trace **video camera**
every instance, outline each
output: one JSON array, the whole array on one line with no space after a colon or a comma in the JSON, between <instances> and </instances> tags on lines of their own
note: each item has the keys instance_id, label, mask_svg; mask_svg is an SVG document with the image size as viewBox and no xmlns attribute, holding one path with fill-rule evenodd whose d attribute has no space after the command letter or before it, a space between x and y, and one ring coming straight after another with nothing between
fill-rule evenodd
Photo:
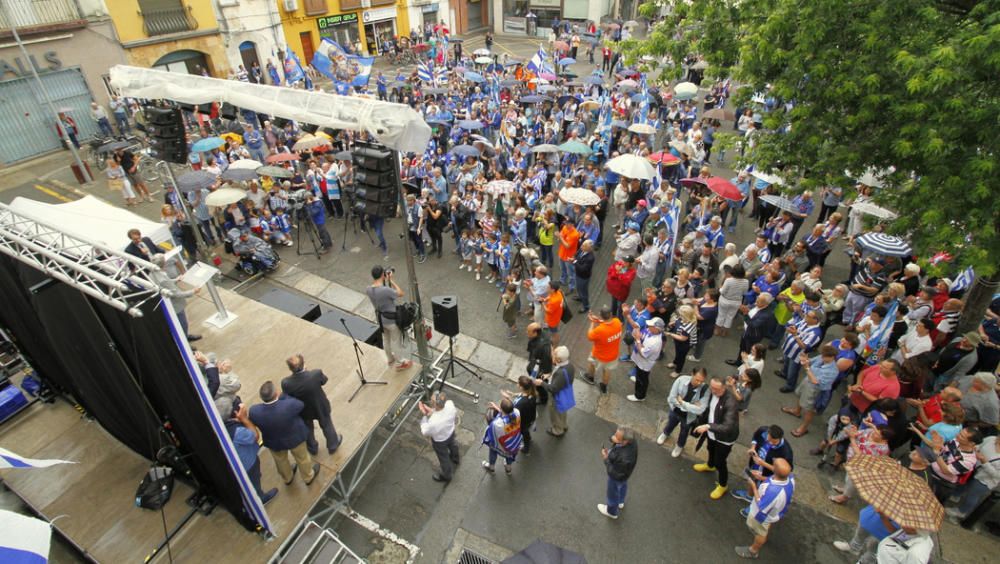
<instances>
[{"instance_id":1,"label":"video camera","mask_svg":"<svg viewBox=\"0 0 1000 564\"><path fill-rule=\"evenodd\" d=\"M293 211L303 210L306 203L306 199L310 192L305 189L298 189L289 194L288 201L288 208Z\"/></svg>"}]
</instances>

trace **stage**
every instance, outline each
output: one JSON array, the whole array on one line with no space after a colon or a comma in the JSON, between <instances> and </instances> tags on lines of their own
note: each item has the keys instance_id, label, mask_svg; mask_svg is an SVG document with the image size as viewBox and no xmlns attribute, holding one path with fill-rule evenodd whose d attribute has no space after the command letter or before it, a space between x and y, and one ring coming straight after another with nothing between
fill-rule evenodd
<instances>
[{"instance_id":1,"label":"stage","mask_svg":"<svg viewBox=\"0 0 1000 564\"><path fill-rule=\"evenodd\" d=\"M330 379L325 388L333 406L333 420L344 441L334 456L326 454L323 436L317 429L320 451L321 474L312 485L306 486L298 475L289 487L280 481L269 453L260 450L263 489L278 487L280 494L265 507L277 535L269 540L246 530L224 509L218 508L207 517L197 513L173 538L169 546L175 562L205 561L243 563L268 561L334 481L341 470L364 447L381 420L403 394L419 369L417 365L403 372L388 370L382 350L364 344L362 361L367 379L388 381L388 386L366 386L351 404L346 401L357 389L356 363L351 338L221 289L222 302L239 318L220 330L202 323L216 311L205 291L190 300L187 309L192 331L204 337L195 343L198 350L216 353L219 360L230 358L243 386L238 395L251 405L259 402L257 390L266 379L277 383L289 373L284 360L294 353L305 355L306 368L322 368ZM115 440L96 423L87 421L72 407L58 399L55 404L36 404L0 427L0 444L21 455L33 458L54 458L79 462L45 469L5 470L0 475L12 490L90 558L100 562L140 562L153 551L165 536L160 513L134 507L134 492L150 463ZM170 501L165 507L166 529L174 529L188 512L185 500L193 491L178 481ZM166 548L154 560L166 562Z\"/></svg>"}]
</instances>

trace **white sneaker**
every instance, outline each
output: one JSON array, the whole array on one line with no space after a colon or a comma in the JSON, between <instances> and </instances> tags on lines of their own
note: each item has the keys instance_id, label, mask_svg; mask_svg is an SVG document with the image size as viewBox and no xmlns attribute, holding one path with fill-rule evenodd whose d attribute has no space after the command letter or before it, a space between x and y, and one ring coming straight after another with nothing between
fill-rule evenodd
<instances>
[{"instance_id":1,"label":"white sneaker","mask_svg":"<svg viewBox=\"0 0 1000 564\"><path fill-rule=\"evenodd\" d=\"M671 457L676 458L680 456L684 449L680 446L674 446L674 447L671 452Z\"/></svg>"},{"instance_id":2,"label":"white sneaker","mask_svg":"<svg viewBox=\"0 0 1000 564\"><path fill-rule=\"evenodd\" d=\"M460 263L458 268L460 271L465 269L465 264Z\"/></svg>"},{"instance_id":3,"label":"white sneaker","mask_svg":"<svg viewBox=\"0 0 1000 564\"><path fill-rule=\"evenodd\" d=\"M598 511L603 515L612 519L617 519L618 517L617 515L613 515L609 513L606 504L598 504L597 507Z\"/></svg>"},{"instance_id":4,"label":"white sneaker","mask_svg":"<svg viewBox=\"0 0 1000 564\"><path fill-rule=\"evenodd\" d=\"M636 381L636 377L633 375L628 377L631 382L635 382Z\"/></svg>"},{"instance_id":5,"label":"white sneaker","mask_svg":"<svg viewBox=\"0 0 1000 564\"><path fill-rule=\"evenodd\" d=\"M858 552L853 550L849 543L844 541L837 540L832 543L835 548L842 552L854 554L858 554Z\"/></svg>"},{"instance_id":6,"label":"white sneaker","mask_svg":"<svg viewBox=\"0 0 1000 564\"><path fill-rule=\"evenodd\" d=\"M662 433L657 437L656 442L658 445L663 445L667 439L667 435L663 433Z\"/></svg>"},{"instance_id":7,"label":"white sneaker","mask_svg":"<svg viewBox=\"0 0 1000 564\"><path fill-rule=\"evenodd\" d=\"M701 360L700 358L696 357L693 355L687 355L687 360L695 362L700 362Z\"/></svg>"},{"instance_id":8,"label":"white sneaker","mask_svg":"<svg viewBox=\"0 0 1000 564\"><path fill-rule=\"evenodd\" d=\"M476 272L475 280L476 279L478 282L481 278L481 276L480 272Z\"/></svg>"},{"instance_id":9,"label":"white sneaker","mask_svg":"<svg viewBox=\"0 0 1000 564\"><path fill-rule=\"evenodd\" d=\"M676 371L672 371L674 372L671 372L670 377L675 379L679 377L680 374Z\"/></svg>"},{"instance_id":10,"label":"white sneaker","mask_svg":"<svg viewBox=\"0 0 1000 564\"><path fill-rule=\"evenodd\" d=\"M637 398L634 394L630 394L625 398L629 401L636 402L640 402L645 401L645 398L639 399L641 398Z\"/></svg>"}]
</instances>

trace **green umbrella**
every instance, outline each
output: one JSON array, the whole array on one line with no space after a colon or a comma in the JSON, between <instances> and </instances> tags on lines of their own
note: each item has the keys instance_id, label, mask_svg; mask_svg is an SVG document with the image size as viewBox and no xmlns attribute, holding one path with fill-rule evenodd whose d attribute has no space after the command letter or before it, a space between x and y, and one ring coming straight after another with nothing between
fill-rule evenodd
<instances>
[{"instance_id":1,"label":"green umbrella","mask_svg":"<svg viewBox=\"0 0 1000 564\"><path fill-rule=\"evenodd\" d=\"M571 140L559 145L559 149L567 153L583 155L588 155L593 152L591 148L583 143L575 140Z\"/></svg>"}]
</instances>

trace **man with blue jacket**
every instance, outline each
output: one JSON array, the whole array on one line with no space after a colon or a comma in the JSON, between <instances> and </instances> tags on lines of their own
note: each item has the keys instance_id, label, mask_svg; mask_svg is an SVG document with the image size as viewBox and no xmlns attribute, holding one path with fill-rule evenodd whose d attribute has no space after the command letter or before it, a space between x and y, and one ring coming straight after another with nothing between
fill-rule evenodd
<instances>
[{"instance_id":1,"label":"man with blue jacket","mask_svg":"<svg viewBox=\"0 0 1000 564\"><path fill-rule=\"evenodd\" d=\"M252 406L249 410L249 420L259 429L263 439L263 446L269 449L273 458L278 472L286 485L290 485L298 468L303 467L302 476L306 485L310 485L318 475L320 467L319 463L314 463L306 445L308 430L300 415L304 408L303 402L288 395L279 396L276 387L272 381L267 381L260 386L259 394L263 403ZM297 465L292 466L287 459L290 452Z\"/></svg>"},{"instance_id":2,"label":"man with blue jacket","mask_svg":"<svg viewBox=\"0 0 1000 564\"><path fill-rule=\"evenodd\" d=\"M760 426L753 435L748 452L749 459L745 475L759 484L774 473L774 461L779 458L785 460L791 467L793 463L793 453L791 445L783 439L784 431L779 425ZM730 493L735 498L749 502L753 500L752 494L747 489L737 489ZM746 517L748 509L743 509L742 514Z\"/></svg>"}]
</instances>

